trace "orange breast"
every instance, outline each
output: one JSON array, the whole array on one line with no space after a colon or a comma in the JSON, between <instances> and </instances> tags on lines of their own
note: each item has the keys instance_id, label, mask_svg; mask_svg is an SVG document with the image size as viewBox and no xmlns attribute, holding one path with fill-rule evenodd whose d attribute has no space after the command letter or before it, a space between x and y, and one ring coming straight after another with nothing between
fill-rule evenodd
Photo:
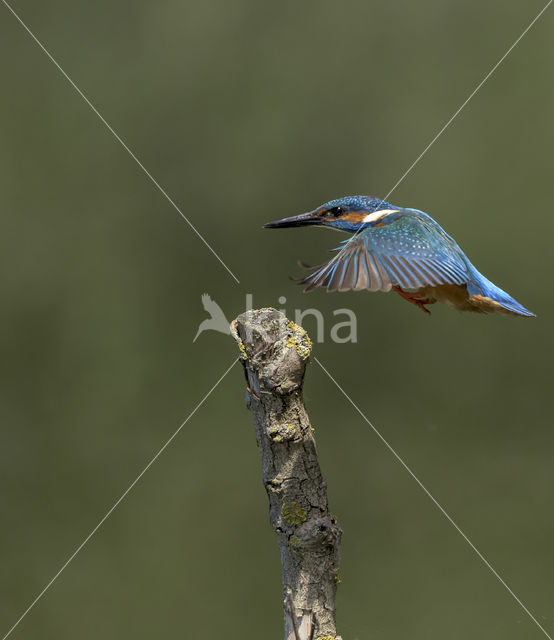
<instances>
[{"instance_id":1,"label":"orange breast","mask_svg":"<svg viewBox=\"0 0 554 640\"><path fill-rule=\"evenodd\" d=\"M460 311L469 311L481 313L494 313L510 315L518 315L501 306L499 303L488 297L480 295L469 295L465 285L458 285L447 284L431 287L425 287L420 290L422 295L434 299Z\"/></svg>"}]
</instances>

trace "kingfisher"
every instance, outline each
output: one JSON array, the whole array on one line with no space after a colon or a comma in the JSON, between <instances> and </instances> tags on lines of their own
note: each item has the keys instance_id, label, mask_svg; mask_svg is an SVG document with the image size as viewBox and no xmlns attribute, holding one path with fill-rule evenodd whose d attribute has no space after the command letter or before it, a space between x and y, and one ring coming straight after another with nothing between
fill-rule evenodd
<instances>
[{"instance_id":1,"label":"kingfisher","mask_svg":"<svg viewBox=\"0 0 554 640\"><path fill-rule=\"evenodd\" d=\"M319 286L331 291L365 290L386 292L393 291L429 315L428 305L440 302L460 311L467 311L531 317L535 315L481 274L473 265L457 243L436 221L423 211L411 208L398 207L374 196L348 196L330 201L309 212L266 223L264 228L279 228L309 226L322 226L350 233L351 237L340 243L333 258L299 281L308 293Z\"/></svg>"}]
</instances>

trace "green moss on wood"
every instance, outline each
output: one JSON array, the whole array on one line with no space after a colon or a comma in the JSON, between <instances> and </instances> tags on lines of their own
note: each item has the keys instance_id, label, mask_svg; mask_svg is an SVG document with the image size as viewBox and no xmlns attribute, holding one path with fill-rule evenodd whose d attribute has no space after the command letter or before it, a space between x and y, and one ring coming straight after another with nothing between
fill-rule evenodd
<instances>
[{"instance_id":1,"label":"green moss on wood","mask_svg":"<svg viewBox=\"0 0 554 640\"><path fill-rule=\"evenodd\" d=\"M240 353L240 357L243 361L248 359L248 357L245 346L242 340L238 339L237 341Z\"/></svg>"},{"instance_id":2,"label":"green moss on wood","mask_svg":"<svg viewBox=\"0 0 554 640\"><path fill-rule=\"evenodd\" d=\"M303 328L292 321L289 320L288 327L292 334L287 340L286 345L287 348L294 348L303 359L307 359L311 352L312 346L312 342Z\"/></svg>"},{"instance_id":3,"label":"green moss on wood","mask_svg":"<svg viewBox=\"0 0 554 640\"><path fill-rule=\"evenodd\" d=\"M307 520L307 516L306 511L300 504L296 502L286 503L282 504L281 514L286 523L290 526L298 526Z\"/></svg>"},{"instance_id":4,"label":"green moss on wood","mask_svg":"<svg viewBox=\"0 0 554 640\"><path fill-rule=\"evenodd\" d=\"M286 425L273 426L268 429L268 434L271 439L275 442L281 443L293 440L296 436L296 431L294 425L290 423L284 424Z\"/></svg>"}]
</instances>

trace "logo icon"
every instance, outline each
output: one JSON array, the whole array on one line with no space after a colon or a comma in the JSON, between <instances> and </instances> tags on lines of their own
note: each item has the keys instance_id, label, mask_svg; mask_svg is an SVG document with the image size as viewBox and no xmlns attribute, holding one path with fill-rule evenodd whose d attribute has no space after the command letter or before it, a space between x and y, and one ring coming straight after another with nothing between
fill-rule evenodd
<instances>
[{"instance_id":1,"label":"logo icon","mask_svg":"<svg viewBox=\"0 0 554 640\"><path fill-rule=\"evenodd\" d=\"M199 325L197 333L193 340L194 343L201 333L207 330L214 330L226 334L230 334L229 322L221 308L206 292L201 297L203 306L205 310L210 316L210 318L206 319Z\"/></svg>"},{"instance_id":2,"label":"logo icon","mask_svg":"<svg viewBox=\"0 0 554 640\"><path fill-rule=\"evenodd\" d=\"M339 344L357 342L357 319L354 311L346 308L334 309L332 314L337 320L330 329L329 336L332 342ZM201 297L203 308L210 317L202 321L193 340L194 343L204 331L210 330L230 335L229 322L221 307L205 292ZM325 339L325 318L320 310L313 308L301 309L295 308L292 315L288 315L286 308L280 308L279 311L289 318L294 318L295 323L302 326L306 318L310 318L311 326L315 322L314 334L316 343L322 343ZM253 293L245 293L245 312L251 311L254 307ZM280 296L277 301L281 305L286 304L286 297ZM338 321L339 316L345 316L344 320Z\"/></svg>"}]
</instances>

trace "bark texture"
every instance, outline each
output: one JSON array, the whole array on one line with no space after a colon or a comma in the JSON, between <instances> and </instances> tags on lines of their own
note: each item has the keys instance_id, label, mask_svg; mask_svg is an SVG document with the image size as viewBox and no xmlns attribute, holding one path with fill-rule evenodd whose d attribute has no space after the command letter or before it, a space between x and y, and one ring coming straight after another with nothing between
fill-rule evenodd
<instances>
[{"instance_id":1,"label":"bark texture","mask_svg":"<svg viewBox=\"0 0 554 640\"><path fill-rule=\"evenodd\" d=\"M342 532L333 516L329 513L326 486L318 462L313 431L302 400L302 384L311 349L311 341L304 330L275 309L260 309L241 314L231 325L231 331L238 343L247 381L246 403L252 413L262 462L263 480L269 499L270 522L277 535L282 564L285 622L285 640L336 640L336 592L339 581L338 549Z\"/></svg>"}]
</instances>

